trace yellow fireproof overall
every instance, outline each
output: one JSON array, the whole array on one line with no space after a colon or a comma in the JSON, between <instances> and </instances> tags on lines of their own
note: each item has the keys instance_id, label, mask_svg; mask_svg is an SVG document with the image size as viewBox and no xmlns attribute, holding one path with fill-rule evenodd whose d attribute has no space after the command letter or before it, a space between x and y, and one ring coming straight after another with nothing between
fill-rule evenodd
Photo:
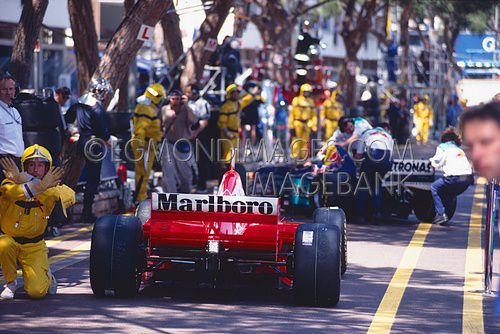
<instances>
[{"instance_id":1,"label":"yellow fireproof overall","mask_svg":"<svg viewBox=\"0 0 500 334\"><path fill-rule=\"evenodd\" d=\"M332 97L324 101L322 111L321 109L320 119L324 120L325 132L323 138L326 142L333 134L338 127L338 120L344 115L341 104L335 100L335 94Z\"/></svg>"},{"instance_id":2,"label":"yellow fireproof overall","mask_svg":"<svg viewBox=\"0 0 500 334\"><path fill-rule=\"evenodd\" d=\"M314 108L314 102L312 98L306 97L304 95L304 85L301 85L300 95L293 99L289 119L289 128L294 130L295 134L292 140L292 158L305 159L307 156L307 148L311 132L312 131L317 131L317 117Z\"/></svg>"},{"instance_id":3,"label":"yellow fireproof overall","mask_svg":"<svg viewBox=\"0 0 500 334\"><path fill-rule=\"evenodd\" d=\"M9 283L17 278L17 267L19 262L22 268L25 291L32 298L44 298L52 281L48 274L49 269L48 250L44 240L32 243L26 241L26 239L34 239L44 234L47 225L47 221L57 201L61 200L64 210L75 203L75 192L65 185L51 188L31 198L23 191L23 184L16 184L9 180L4 180L0 188L1 195L0 200L0 226L4 234L0 236L0 264L5 278Z\"/></svg>"},{"instance_id":4,"label":"yellow fireproof overall","mask_svg":"<svg viewBox=\"0 0 500 334\"><path fill-rule=\"evenodd\" d=\"M137 104L134 113L133 121L134 127L133 139L131 143L133 149L135 161L135 174L136 196L136 201L141 201L147 198L147 185L153 164L156 157L155 152L157 145L162 139L161 122L158 113L158 108L152 102L149 104ZM144 160L147 156L147 167Z\"/></svg>"},{"instance_id":5,"label":"yellow fireproof overall","mask_svg":"<svg viewBox=\"0 0 500 334\"><path fill-rule=\"evenodd\" d=\"M230 162L231 158L231 148L238 148L238 144L240 123L240 107L238 101L226 100L220 109L217 125L219 127L220 131L222 150L221 158L226 162ZM225 129L227 129L231 136L232 137L228 137L225 132Z\"/></svg>"},{"instance_id":6,"label":"yellow fireproof overall","mask_svg":"<svg viewBox=\"0 0 500 334\"><path fill-rule=\"evenodd\" d=\"M429 129L430 125L433 119L433 111L428 102L423 102L421 101L415 105L414 110L414 115L416 122L418 134L417 135L417 141L423 141L423 143L428 143Z\"/></svg>"}]
</instances>

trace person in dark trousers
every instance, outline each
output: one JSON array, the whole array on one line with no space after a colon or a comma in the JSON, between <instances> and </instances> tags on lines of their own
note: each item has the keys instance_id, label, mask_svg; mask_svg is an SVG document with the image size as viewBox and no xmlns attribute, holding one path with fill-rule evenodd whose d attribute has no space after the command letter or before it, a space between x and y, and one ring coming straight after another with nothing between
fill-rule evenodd
<instances>
[{"instance_id":1,"label":"person in dark trousers","mask_svg":"<svg viewBox=\"0 0 500 334\"><path fill-rule=\"evenodd\" d=\"M210 162L205 152L210 152L211 138L207 138L207 133L206 129L209 124L211 113L211 107L208 101L200 95L200 89L197 84L191 83L187 88L185 93L188 99L188 105L193 111L197 119L196 123L191 127L192 133L192 139L194 143L195 150L198 154L195 157L198 173L196 180L197 188L197 193L206 193L208 192L206 184L210 171Z\"/></svg>"},{"instance_id":2,"label":"person in dark trousers","mask_svg":"<svg viewBox=\"0 0 500 334\"><path fill-rule=\"evenodd\" d=\"M441 139L441 143L436 150L436 154L429 160L434 168L443 170L444 176L433 182L431 186L431 190L434 201L436 216L433 222L434 224L449 225L449 221L445 211L445 206L449 203L456 197L465 191L469 186L473 184L474 180L471 166L464 152L460 147L461 141L454 128L450 127L443 132Z\"/></svg>"},{"instance_id":3,"label":"person in dark trousers","mask_svg":"<svg viewBox=\"0 0 500 334\"><path fill-rule=\"evenodd\" d=\"M459 99L457 95L454 95L450 100L448 103L447 111L446 116L446 126L451 126L455 127L457 124L459 118L463 111L463 109L460 103L459 104Z\"/></svg>"},{"instance_id":4,"label":"person in dark trousers","mask_svg":"<svg viewBox=\"0 0 500 334\"><path fill-rule=\"evenodd\" d=\"M256 145L257 137L257 127L260 121L259 116L259 109L260 105L264 103L264 101L261 95L261 88L258 83L252 80L245 85L245 94L242 96L240 104L241 114L241 124L244 128L245 144L248 139L246 133L249 127L251 145L254 146Z\"/></svg>"},{"instance_id":5,"label":"person in dark trousers","mask_svg":"<svg viewBox=\"0 0 500 334\"><path fill-rule=\"evenodd\" d=\"M20 169L20 159L24 149L24 145L22 129L22 120L20 115L16 108L12 106L16 93L16 85L15 80L9 73L0 73L0 158L11 158ZM0 182L4 180L5 176L0 168Z\"/></svg>"},{"instance_id":6,"label":"person in dark trousers","mask_svg":"<svg viewBox=\"0 0 500 334\"><path fill-rule=\"evenodd\" d=\"M79 99L79 103L76 110L76 115L78 131L80 135L77 145L77 151L79 156L85 158L86 182L83 203L82 221L85 223L94 223L96 219L92 212L92 206L100 181L100 175L102 162L101 157L105 154L103 145L86 145L91 139L97 143L99 139L109 145L110 135L107 124L103 103L109 95L107 94L112 94L112 89L108 81L99 77L98 79L93 79L89 85L88 92Z\"/></svg>"},{"instance_id":7,"label":"person in dark trousers","mask_svg":"<svg viewBox=\"0 0 500 334\"><path fill-rule=\"evenodd\" d=\"M388 73L388 81L393 83L397 81L396 73L397 65L396 61L398 48L396 42L392 39L388 39L386 43L387 49L386 61L386 65Z\"/></svg>"}]
</instances>

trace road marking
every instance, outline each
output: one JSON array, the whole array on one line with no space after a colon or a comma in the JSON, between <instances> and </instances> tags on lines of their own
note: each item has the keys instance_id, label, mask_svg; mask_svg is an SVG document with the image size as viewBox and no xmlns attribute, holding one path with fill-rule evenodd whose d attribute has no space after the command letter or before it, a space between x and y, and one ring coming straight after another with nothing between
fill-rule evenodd
<instances>
[{"instance_id":1,"label":"road marking","mask_svg":"<svg viewBox=\"0 0 500 334\"><path fill-rule=\"evenodd\" d=\"M393 324L400 304L406 288L420 256L426 238L432 226L431 224L425 223L420 223L405 251L401 260L390 282L379 306L373 318L367 333L390 333Z\"/></svg>"},{"instance_id":2,"label":"road marking","mask_svg":"<svg viewBox=\"0 0 500 334\"><path fill-rule=\"evenodd\" d=\"M465 277L463 291L464 292L463 303L462 333L484 333L482 282L483 270L481 237L482 227L482 213L485 201L484 179L479 179L475 190L469 223L468 238L465 266Z\"/></svg>"},{"instance_id":3,"label":"road marking","mask_svg":"<svg viewBox=\"0 0 500 334\"><path fill-rule=\"evenodd\" d=\"M94 225L90 225L79 229L73 232L64 234L46 241L46 244L48 248L53 247L54 245L79 235L92 230L93 226Z\"/></svg>"}]
</instances>

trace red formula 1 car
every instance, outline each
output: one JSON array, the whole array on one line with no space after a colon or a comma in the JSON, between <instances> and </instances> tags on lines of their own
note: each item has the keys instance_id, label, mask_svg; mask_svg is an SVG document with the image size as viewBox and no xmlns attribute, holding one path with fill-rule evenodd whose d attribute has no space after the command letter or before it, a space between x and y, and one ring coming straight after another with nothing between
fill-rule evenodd
<instances>
[{"instance_id":1,"label":"red formula 1 car","mask_svg":"<svg viewBox=\"0 0 500 334\"><path fill-rule=\"evenodd\" d=\"M100 296L133 296L138 292L141 284L150 281L181 279L189 275L213 279L226 271L239 274L273 275L292 286L298 303L321 306L335 306L339 301L341 277L346 268L346 224L344 211L337 208L322 208L315 210L313 223L293 223L280 219L279 198L244 196L238 172L231 170L224 175L217 195L174 194L154 193L151 200L144 201L138 208L136 215L109 216L101 217L96 223L93 230L90 257L90 282L94 294Z\"/></svg>"}]
</instances>

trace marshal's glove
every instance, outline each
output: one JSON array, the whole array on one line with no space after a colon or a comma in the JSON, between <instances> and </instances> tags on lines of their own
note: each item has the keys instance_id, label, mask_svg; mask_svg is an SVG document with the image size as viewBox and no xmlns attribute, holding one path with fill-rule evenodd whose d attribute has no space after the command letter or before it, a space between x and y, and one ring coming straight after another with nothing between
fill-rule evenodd
<instances>
[{"instance_id":1,"label":"marshal's glove","mask_svg":"<svg viewBox=\"0 0 500 334\"><path fill-rule=\"evenodd\" d=\"M58 185L62 178L64 174L64 170L60 167L52 167L42 179L34 185L35 190L38 194L50 188Z\"/></svg>"},{"instance_id":2,"label":"marshal's glove","mask_svg":"<svg viewBox=\"0 0 500 334\"><path fill-rule=\"evenodd\" d=\"M2 170L6 178L12 181L17 184L21 184L27 182L27 177L25 173L21 173L16 165L11 158L3 158L1 159L0 160L0 164L2 168Z\"/></svg>"}]
</instances>

